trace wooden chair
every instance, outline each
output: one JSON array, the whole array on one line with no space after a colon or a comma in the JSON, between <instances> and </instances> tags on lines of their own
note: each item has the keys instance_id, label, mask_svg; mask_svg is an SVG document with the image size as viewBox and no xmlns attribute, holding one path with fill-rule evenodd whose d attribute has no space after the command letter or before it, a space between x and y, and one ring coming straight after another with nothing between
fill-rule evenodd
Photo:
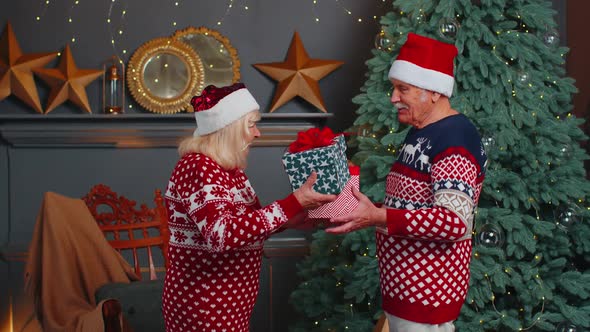
<instances>
[{"instance_id":1,"label":"wooden chair","mask_svg":"<svg viewBox=\"0 0 590 332\"><path fill-rule=\"evenodd\" d=\"M159 278L157 272L164 272L168 267L167 251L169 236L167 211L160 190L155 190L154 208L148 208L145 204L141 204L140 209L135 209L136 202L119 195L111 190L107 185L99 184L93 187L88 194L82 198L104 234L108 242L125 258L132 257L134 269L137 275L142 278L142 274L147 273L151 281ZM102 308L105 327L105 332L111 332L132 331L131 326L121 323L122 313L122 304L117 300L110 299L106 301ZM160 250L163 260L163 267L156 267L154 256L156 248Z\"/></svg>"},{"instance_id":2,"label":"wooden chair","mask_svg":"<svg viewBox=\"0 0 590 332\"><path fill-rule=\"evenodd\" d=\"M87 195L82 198L88 207L108 241L116 250L123 254L127 251L131 251L135 271L141 278L143 272L149 272L150 281L157 279L157 272L165 270L168 266L167 251L169 236L167 211L160 190L155 190L155 207L150 209L145 204L141 204L140 209L135 208L136 202L119 195L111 190L107 185L99 184L93 187ZM160 248L164 262L164 269L156 269L154 262L154 255L153 248ZM141 267L140 256L143 249L149 263L147 267Z\"/></svg>"}]
</instances>

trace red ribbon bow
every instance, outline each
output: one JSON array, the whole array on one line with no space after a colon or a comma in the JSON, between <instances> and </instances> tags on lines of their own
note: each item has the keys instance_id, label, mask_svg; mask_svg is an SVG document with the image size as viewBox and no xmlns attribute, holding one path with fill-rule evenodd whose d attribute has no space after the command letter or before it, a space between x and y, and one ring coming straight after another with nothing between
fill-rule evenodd
<instances>
[{"instance_id":1,"label":"red ribbon bow","mask_svg":"<svg viewBox=\"0 0 590 332\"><path fill-rule=\"evenodd\" d=\"M213 85L207 86L203 91L201 95L192 97L190 104L193 106L194 112L202 111L210 109L215 106L218 102L226 96L233 92L246 86L242 83L235 83L234 85L219 88Z\"/></svg>"},{"instance_id":2,"label":"red ribbon bow","mask_svg":"<svg viewBox=\"0 0 590 332\"><path fill-rule=\"evenodd\" d=\"M299 132L297 136L297 140L293 142L289 145L288 151L291 153L295 153L309 150L315 148L328 146L332 144L334 139L337 135L333 133L329 127L324 127L323 129L315 128L311 128L303 132Z\"/></svg>"}]
</instances>

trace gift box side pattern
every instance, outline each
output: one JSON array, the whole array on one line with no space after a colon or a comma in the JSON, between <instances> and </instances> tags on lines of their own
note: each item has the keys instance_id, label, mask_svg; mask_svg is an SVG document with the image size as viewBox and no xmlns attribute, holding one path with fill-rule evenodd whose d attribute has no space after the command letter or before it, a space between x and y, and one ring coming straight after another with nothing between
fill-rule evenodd
<instances>
[{"instance_id":1,"label":"gift box side pattern","mask_svg":"<svg viewBox=\"0 0 590 332\"><path fill-rule=\"evenodd\" d=\"M353 174L342 191L338 196L335 201L324 205L316 209L310 210L308 216L311 219L318 219L325 220L350 213L358 206L358 200L354 196L352 192L352 188L355 187L359 190L359 176Z\"/></svg>"},{"instance_id":2,"label":"gift box side pattern","mask_svg":"<svg viewBox=\"0 0 590 332\"><path fill-rule=\"evenodd\" d=\"M314 190L321 193L330 194L338 194L346 184L350 177L345 151L346 149L346 143L343 135L339 135L334 139L335 144L326 147L322 147L296 153L285 153L282 160L284 166L293 190L295 190L302 186L313 170L318 174L318 178L314 186Z\"/></svg>"}]
</instances>

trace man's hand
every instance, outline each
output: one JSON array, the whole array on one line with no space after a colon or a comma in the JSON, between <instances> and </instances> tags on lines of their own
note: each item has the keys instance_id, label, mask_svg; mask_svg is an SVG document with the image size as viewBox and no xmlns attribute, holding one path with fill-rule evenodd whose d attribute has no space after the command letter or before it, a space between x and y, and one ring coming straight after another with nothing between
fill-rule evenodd
<instances>
[{"instance_id":1,"label":"man's hand","mask_svg":"<svg viewBox=\"0 0 590 332\"><path fill-rule=\"evenodd\" d=\"M346 215L335 217L330 220L331 223L337 223L342 225L328 228L327 227L326 232L336 234L347 233L371 226L386 225L386 209L378 208L363 194L355 187L352 187L353 196L359 201L357 208L350 213Z\"/></svg>"}]
</instances>

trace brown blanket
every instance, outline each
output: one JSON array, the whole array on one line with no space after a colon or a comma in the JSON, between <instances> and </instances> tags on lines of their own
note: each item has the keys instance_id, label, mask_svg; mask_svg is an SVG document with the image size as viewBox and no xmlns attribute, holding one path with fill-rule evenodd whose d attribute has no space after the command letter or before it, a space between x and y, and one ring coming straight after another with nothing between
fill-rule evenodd
<instances>
[{"instance_id":1,"label":"brown blanket","mask_svg":"<svg viewBox=\"0 0 590 332\"><path fill-rule=\"evenodd\" d=\"M95 303L94 293L100 286L110 282L129 282L138 279L132 268L119 253L110 246L84 203L81 199L74 199L50 192L46 192L38 215L29 251L29 256L25 270L25 291L34 298L37 318L45 332L59 331L64 332L104 332L101 309L102 303Z\"/></svg>"}]
</instances>

